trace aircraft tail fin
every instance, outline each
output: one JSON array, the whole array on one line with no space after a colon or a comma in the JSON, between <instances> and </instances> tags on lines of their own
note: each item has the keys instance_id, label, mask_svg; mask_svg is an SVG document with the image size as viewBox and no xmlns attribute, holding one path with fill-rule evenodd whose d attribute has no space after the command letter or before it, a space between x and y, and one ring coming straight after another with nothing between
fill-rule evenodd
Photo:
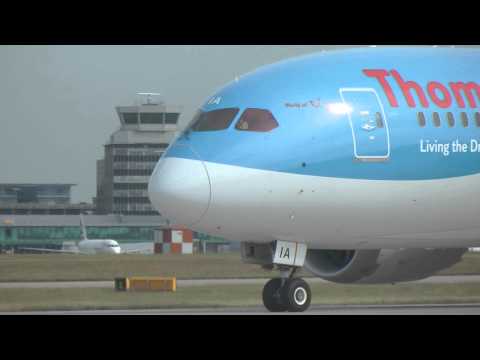
<instances>
[{"instance_id":1,"label":"aircraft tail fin","mask_svg":"<svg viewBox=\"0 0 480 360\"><path fill-rule=\"evenodd\" d=\"M87 235L87 233L84 221L83 214L80 214L80 219L81 235L81 239L84 240L88 240Z\"/></svg>"}]
</instances>

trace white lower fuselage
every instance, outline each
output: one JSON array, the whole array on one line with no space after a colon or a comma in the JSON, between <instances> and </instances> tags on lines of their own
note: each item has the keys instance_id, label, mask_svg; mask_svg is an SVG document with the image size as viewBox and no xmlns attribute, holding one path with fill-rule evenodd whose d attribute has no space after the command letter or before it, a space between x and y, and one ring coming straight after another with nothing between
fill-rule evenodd
<instances>
[{"instance_id":1,"label":"white lower fuselage","mask_svg":"<svg viewBox=\"0 0 480 360\"><path fill-rule=\"evenodd\" d=\"M181 158L167 157L160 161L151 179L150 194L152 201L162 214L174 223L186 225L195 230L235 241L269 242L277 240L286 240L307 243L309 248L335 249L422 248L450 247L455 248L480 246L480 223L478 219L480 212L479 191L480 175L476 175L437 180L406 181L366 180L319 177L261 170ZM210 194L199 183L199 179L191 170L203 168L207 171ZM198 215L199 219L187 224L192 211ZM171 188L177 182L167 178L175 175L181 188Z\"/></svg>"}]
</instances>

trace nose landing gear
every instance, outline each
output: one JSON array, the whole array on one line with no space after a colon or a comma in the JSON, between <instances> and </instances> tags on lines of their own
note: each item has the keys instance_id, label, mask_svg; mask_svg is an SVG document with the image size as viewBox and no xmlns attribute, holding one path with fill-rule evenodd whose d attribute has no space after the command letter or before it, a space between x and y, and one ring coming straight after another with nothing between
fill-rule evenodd
<instances>
[{"instance_id":1,"label":"nose landing gear","mask_svg":"<svg viewBox=\"0 0 480 360\"><path fill-rule=\"evenodd\" d=\"M262 297L264 305L270 312L303 312L309 308L311 300L311 291L309 286L302 278L294 278L294 275L297 270L303 267L307 253L307 245L304 243L289 241L276 241L269 243L242 242L241 248L243 262L261 265L265 269L272 270L276 268L280 271L280 277L272 279L265 284Z\"/></svg>"},{"instance_id":2,"label":"nose landing gear","mask_svg":"<svg viewBox=\"0 0 480 360\"><path fill-rule=\"evenodd\" d=\"M309 308L311 300L311 291L307 282L300 278L293 278L295 268L289 278L275 278L268 281L263 290L263 302L265 307L271 312L303 312Z\"/></svg>"}]
</instances>

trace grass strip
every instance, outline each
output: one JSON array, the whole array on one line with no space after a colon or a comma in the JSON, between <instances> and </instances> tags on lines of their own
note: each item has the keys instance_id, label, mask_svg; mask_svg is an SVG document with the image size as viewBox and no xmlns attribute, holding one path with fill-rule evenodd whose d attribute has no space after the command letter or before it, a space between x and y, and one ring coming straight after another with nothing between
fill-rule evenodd
<instances>
[{"instance_id":1,"label":"grass strip","mask_svg":"<svg viewBox=\"0 0 480 360\"><path fill-rule=\"evenodd\" d=\"M35 289L28 288L16 289L0 289L0 311L71 310L96 309L138 309L161 308L188 308L254 306L262 305L261 296L263 285L217 285L179 288L176 292L117 292L112 289L98 288ZM373 305L386 304L420 304L480 303L480 283L466 283L462 284L408 284L386 285L355 285L315 284L311 286L313 295L312 304L330 304L334 305L369 304Z\"/></svg>"},{"instance_id":2,"label":"grass strip","mask_svg":"<svg viewBox=\"0 0 480 360\"><path fill-rule=\"evenodd\" d=\"M141 255L137 254L119 255L97 255L93 256L83 255L51 254L23 255L0 255L0 282L17 281L80 281L111 280L116 277L139 276L175 276L180 279L211 278L262 278L274 276L278 273L264 270L257 265L242 263L239 253L225 253L227 254L196 255ZM466 253L462 261L451 268L438 273L443 275L464 274L480 274L480 254L474 253ZM297 275L304 277L311 276L305 270Z\"/></svg>"}]
</instances>

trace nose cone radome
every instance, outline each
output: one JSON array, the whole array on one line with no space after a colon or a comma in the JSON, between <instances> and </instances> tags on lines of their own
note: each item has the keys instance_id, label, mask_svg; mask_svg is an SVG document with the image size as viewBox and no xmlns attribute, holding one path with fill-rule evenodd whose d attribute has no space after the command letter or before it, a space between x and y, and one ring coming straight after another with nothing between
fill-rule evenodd
<instances>
[{"instance_id":1,"label":"nose cone radome","mask_svg":"<svg viewBox=\"0 0 480 360\"><path fill-rule=\"evenodd\" d=\"M189 159L173 157L165 157L161 159L150 179L149 186L149 197L156 210L173 225L177 225L190 226L200 221L207 211L210 201L210 183L206 167L194 152L188 145L174 145L182 147L182 153L189 153Z\"/></svg>"}]
</instances>

